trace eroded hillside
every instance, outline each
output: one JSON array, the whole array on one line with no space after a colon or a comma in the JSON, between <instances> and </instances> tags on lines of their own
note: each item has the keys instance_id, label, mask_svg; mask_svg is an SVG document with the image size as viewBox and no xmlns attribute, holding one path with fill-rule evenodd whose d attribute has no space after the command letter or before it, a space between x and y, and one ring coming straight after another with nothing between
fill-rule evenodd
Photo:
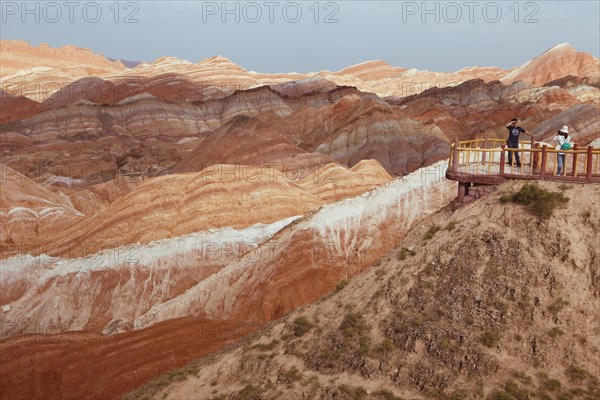
<instances>
[{"instance_id":1,"label":"eroded hillside","mask_svg":"<svg viewBox=\"0 0 600 400\"><path fill-rule=\"evenodd\" d=\"M162 380L151 382L127 398L182 399L382 399L415 398L482 399L596 399L600 396L599 367L600 252L596 233L600 226L600 186L542 184L546 189L563 192L571 200L548 220L540 220L518 205L500 203L501 194L519 189L521 183L506 183L493 194L456 211L442 210L412 229L402 242L364 273L347 282L341 281L336 292L269 325L258 335L234 348L198 361Z\"/></svg>"}]
</instances>

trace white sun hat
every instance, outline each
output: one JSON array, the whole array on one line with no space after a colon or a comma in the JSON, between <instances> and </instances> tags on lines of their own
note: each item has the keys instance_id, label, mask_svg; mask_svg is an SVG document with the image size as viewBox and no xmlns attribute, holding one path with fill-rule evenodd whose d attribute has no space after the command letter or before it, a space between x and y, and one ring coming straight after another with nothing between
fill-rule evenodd
<instances>
[{"instance_id":1,"label":"white sun hat","mask_svg":"<svg viewBox=\"0 0 600 400\"><path fill-rule=\"evenodd\" d=\"M561 132L568 134L569 132L568 126L566 125L564 126L560 129L560 133Z\"/></svg>"}]
</instances>

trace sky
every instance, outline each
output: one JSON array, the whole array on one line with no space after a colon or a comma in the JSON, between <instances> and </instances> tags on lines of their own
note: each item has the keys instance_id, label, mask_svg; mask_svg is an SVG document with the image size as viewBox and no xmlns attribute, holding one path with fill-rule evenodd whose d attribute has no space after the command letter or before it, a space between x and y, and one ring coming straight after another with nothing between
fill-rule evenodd
<instances>
[{"instance_id":1,"label":"sky","mask_svg":"<svg viewBox=\"0 0 600 400\"><path fill-rule=\"evenodd\" d=\"M163 56L172 56L195 62L216 55L224 56L248 69L261 72L311 72L323 70L338 70L347 66L370 60L382 59L395 66L440 71L454 71L466 67L478 65L508 68L520 65L557 44L568 42L577 49L599 56L600 48L600 1L469 1L270 1L72 1L7 1L1 0L1 39L20 39L35 45L46 43L54 47L70 44L91 49L108 57L139 61L152 61Z\"/></svg>"}]
</instances>

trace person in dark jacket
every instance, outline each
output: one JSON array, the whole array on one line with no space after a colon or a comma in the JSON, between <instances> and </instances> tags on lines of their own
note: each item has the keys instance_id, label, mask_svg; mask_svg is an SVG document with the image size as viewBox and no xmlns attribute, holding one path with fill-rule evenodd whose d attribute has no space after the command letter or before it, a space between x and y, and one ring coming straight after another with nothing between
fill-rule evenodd
<instances>
[{"instance_id":1,"label":"person in dark jacket","mask_svg":"<svg viewBox=\"0 0 600 400\"><path fill-rule=\"evenodd\" d=\"M509 132L509 135L507 141L507 147L510 149L519 149L519 137L522 132L533 137L533 135L526 130L516 124L518 123L518 118L513 118L506 126ZM517 167L521 167L520 155L518 151L509 150L508 155L508 164L513 165L513 152L514 154Z\"/></svg>"}]
</instances>

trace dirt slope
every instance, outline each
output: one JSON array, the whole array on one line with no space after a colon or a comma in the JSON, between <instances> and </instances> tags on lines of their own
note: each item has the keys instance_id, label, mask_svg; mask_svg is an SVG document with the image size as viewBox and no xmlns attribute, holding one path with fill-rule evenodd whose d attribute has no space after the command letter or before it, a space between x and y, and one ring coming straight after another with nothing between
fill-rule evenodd
<instances>
[{"instance_id":1,"label":"dirt slope","mask_svg":"<svg viewBox=\"0 0 600 400\"><path fill-rule=\"evenodd\" d=\"M543 186L556 191L563 190L570 200L566 208L556 211L549 220L539 220L517 205L499 203L501 193L517 190L521 183L507 183L493 194L456 211L444 210L433 215L410 232L401 243L368 270L345 285L340 283L338 292L273 323L267 334L257 335L247 343L196 362L198 373L157 391L154 381L126 398L183 399L379 399L416 398L461 399L598 399L600 395L600 250L596 233L600 227L600 186L573 185L568 187L546 182Z\"/></svg>"},{"instance_id":2,"label":"dirt slope","mask_svg":"<svg viewBox=\"0 0 600 400\"><path fill-rule=\"evenodd\" d=\"M241 337L258 329L258 326L236 321L217 321L189 317L167 321L144 330L130 332L114 336L104 336L93 332L95 327L89 326L91 330L54 335L41 335L51 331L53 327L31 334L12 338L0 343L0 399L55 400L117 399L137 386L169 369L181 367L194 358L212 352ZM5 324L2 330L15 328Z\"/></svg>"}]
</instances>

